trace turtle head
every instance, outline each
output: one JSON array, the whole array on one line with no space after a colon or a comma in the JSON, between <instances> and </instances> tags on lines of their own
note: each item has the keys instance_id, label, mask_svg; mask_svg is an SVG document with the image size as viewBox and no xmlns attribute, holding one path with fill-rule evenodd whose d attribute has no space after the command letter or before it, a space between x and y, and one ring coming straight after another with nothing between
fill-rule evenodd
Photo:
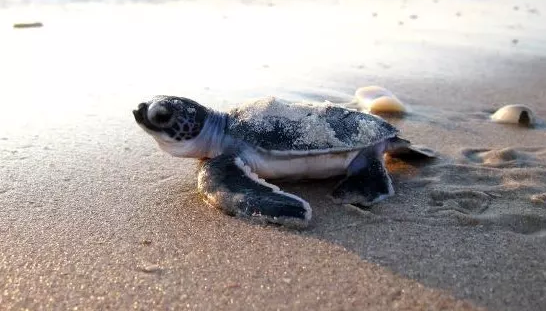
<instances>
[{"instance_id":1,"label":"turtle head","mask_svg":"<svg viewBox=\"0 0 546 311\"><path fill-rule=\"evenodd\" d=\"M159 146L164 150L175 156L190 157L196 156L188 146L200 133L203 129L206 119L210 112L207 108L190 99L172 96L156 96L152 100L140 104L136 110L133 110L133 114L137 123L158 142Z\"/></svg>"}]
</instances>

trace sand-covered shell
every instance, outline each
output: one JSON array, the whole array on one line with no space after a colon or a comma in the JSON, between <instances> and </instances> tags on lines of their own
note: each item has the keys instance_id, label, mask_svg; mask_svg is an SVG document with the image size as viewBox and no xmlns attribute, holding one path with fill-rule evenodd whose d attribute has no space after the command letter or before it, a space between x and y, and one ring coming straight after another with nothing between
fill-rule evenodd
<instances>
[{"instance_id":1,"label":"sand-covered shell","mask_svg":"<svg viewBox=\"0 0 546 311\"><path fill-rule=\"evenodd\" d=\"M397 135L398 130L383 119L371 114L348 110L337 105L311 102L295 103L273 97L269 97L254 101L250 101L233 109L229 113L230 117L227 124L226 133L232 137L244 141L252 146L268 151L273 154L294 155L298 154L303 155L315 153L328 153L359 149L374 145Z\"/></svg>"},{"instance_id":2,"label":"sand-covered shell","mask_svg":"<svg viewBox=\"0 0 546 311\"><path fill-rule=\"evenodd\" d=\"M528 107L524 105L519 105L507 105L503 107L498 110L491 116L491 120L498 123L507 123L518 124L526 126L533 126L536 122L536 117L533 111Z\"/></svg>"},{"instance_id":3,"label":"sand-covered shell","mask_svg":"<svg viewBox=\"0 0 546 311\"><path fill-rule=\"evenodd\" d=\"M402 114L408 112L408 108L391 92L383 87L375 86L360 87L355 93L355 99L359 110L364 110L378 114Z\"/></svg>"}]
</instances>

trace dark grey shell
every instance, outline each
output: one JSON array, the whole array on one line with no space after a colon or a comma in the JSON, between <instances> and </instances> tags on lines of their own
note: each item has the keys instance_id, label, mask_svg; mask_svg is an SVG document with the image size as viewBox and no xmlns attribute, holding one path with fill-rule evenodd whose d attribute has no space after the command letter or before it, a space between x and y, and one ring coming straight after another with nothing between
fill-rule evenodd
<instances>
[{"instance_id":1,"label":"dark grey shell","mask_svg":"<svg viewBox=\"0 0 546 311\"><path fill-rule=\"evenodd\" d=\"M326 103L322 104L291 103L275 98L267 98L230 110L227 126L227 134L235 138L245 141L251 145L265 150L290 151L334 151L353 150L370 146L397 135L398 131L395 127L378 117L372 115L346 109L342 107Z\"/></svg>"}]
</instances>

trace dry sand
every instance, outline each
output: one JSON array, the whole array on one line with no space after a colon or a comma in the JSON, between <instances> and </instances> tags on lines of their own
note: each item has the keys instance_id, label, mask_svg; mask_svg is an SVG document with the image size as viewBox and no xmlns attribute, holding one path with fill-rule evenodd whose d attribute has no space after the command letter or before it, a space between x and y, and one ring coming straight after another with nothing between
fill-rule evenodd
<instances>
[{"instance_id":1,"label":"dry sand","mask_svg":"<svg viewBox=\"0 0 546 311\"><path fill-rule=\"evenodd\" d=\"M154 309L451 310L471 310L482 306L492 310L543 310L546 303L546 129L542 126L532 129L489 123L488 113L504 104L527 104L544 120L546 116L546 54L535 34L545 26L533 20L542 7L502 3L486 9L461 0L458 16L453 6L441 8L432 3L402 8L374 3L367 17L354 21L355 9L327 4L313 6L318 13L310 15L308 4L292 7L244 4L217 9L190 3L106 7L94 4L39 10L43 29L15 30L5 26L0 32L5 40L0 55L1 110L0 127L0 309ZM334 180L279 185L309 201L314 209L312 226L303 232L272 226L260 226L226 216L202 203L196 191L196 160L172 158L158 151L152 140L135 125L130 110L150 94L182 94L223 109L245 98L272 94L291 99L347 100L358 86L372 84L384 85L412 107L413 114L403 119L391 119L411 141L437 149L442 158L427 164L389 162L397 195L365 211L331 204L325 196L335 184ZM427 10L455 25L461 24L461 34L409 23L426 22ZM0 10L1 21L24 22L16 18L36 17L36 11L18 7ZM355 44L355 33L374 26L387 29ZM338 28L334 31L323 19L335 16ZM520 25L506 34L494 27ZM380 18L385 10L395 10L392 18ZM299 23L303 12L307 12L307 23ZM283 27L269 27L281 18ZM466 29L487 29L484 34ZM522 38L516 47L510 40Z\"/></svg>"}]
</instances>

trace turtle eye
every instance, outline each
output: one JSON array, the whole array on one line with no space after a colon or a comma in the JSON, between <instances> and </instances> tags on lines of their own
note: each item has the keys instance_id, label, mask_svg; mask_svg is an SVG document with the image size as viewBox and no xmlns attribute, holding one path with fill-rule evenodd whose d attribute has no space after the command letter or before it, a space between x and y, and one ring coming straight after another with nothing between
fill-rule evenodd
<instances>
[{"instance_id":1,"label":"turtle eye","mask_svg":"<svg viewBox=\"0 0 546 311\"><path fill-rule=\"evenodd\" d=\"M171 125L174 116L172 108L166 103L159 102L151 105L148 110L148 117L151 123L156 126L161 127L166 127Z\"/></svg>"}]
</instances>

